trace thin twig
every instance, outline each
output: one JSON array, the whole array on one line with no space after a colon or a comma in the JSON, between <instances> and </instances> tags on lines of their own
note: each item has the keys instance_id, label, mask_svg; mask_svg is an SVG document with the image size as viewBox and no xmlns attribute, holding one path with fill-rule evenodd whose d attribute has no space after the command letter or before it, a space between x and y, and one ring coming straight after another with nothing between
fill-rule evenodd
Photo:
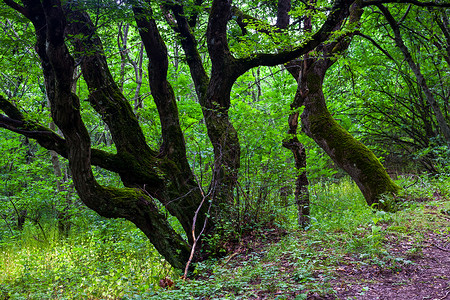
<instances>
[{"instance_id":1,"label":"thin twig","mask_svg":"<svg viewBox=\"0 0 450 300\"><path fill-rule=\"evenodd\" d=\"M240 189L244 197L245 199L246 197L247 202L250 203L251 203L250 199L249 199L247 194L243 189L239 181L237 181L238 188Z\"/></svg>"},{"instance_id":2,"label":"thin twig","mask_svg":"<svg viewBox=\"0 0 450 300\"><path fill-rule=\"evenodd\" d=\"M433 243L434 244L430 244L433 246L437 248L438 249L442 250L443 251L450 252L450 249L443 248ZM445 300L445 297L444 298Z\"/></svg>"},{"instance_id":3,"label":"thin twig","mask_svg":"<svg viewBox=\"0 0 450 300\"><path fill-rule=\"evenodd\" d=\"M196 175L194 173L194 176L196 180L202 196L202 200L194 214L192 229L193 244L192 245L190 256L187 263L186 264L184 273L183 278L184 280L187 279L188 270L194 256L197 243L204 231L208 220L208 216L212 205L212 201L210 201L210 205L209 205L207 214L205 217L204 223L202 228L197 237L195 234L196 223L198 215L198 214L205 201L211 194L214 189L214 187L213 186L205 196L205 194L198 179ZM213 181L211 182L214 182L214 178L213 176Z\"/></svg>"},{"instance_id":4,"label":"thin twig","mask_svg":"<svg viewBox=\"0 0 450 300\"><path fill-rule=\"evenodd\" d=\"M404 187L404 189L408 189L410 187L414 185L419 181L420 177L416 175L411 175L417 179L412 183Z\"/></svg>"},{"instance_id":5,"label":"thin twig","mask_svg":"<svg viewBox=\"0 0 450 300\"><path fill-rule=\"evenodd\" d=\"M7 221L6 216L5 218L4 214L0 214L4 220L11 233L12 236L14 236L14 234L11 227Z\"/></svg>"},{"instance_id":6,"label":"thin twig","mask_svg":"<svg viewBox=\"0 0 450 300\"><path fill-rule=\"evenodd\" d=\"M446 294L446 295L438 299L438 300L442 300L446 299L449 294L450 294L450 289Z\"/></svg>"}]
</instances>

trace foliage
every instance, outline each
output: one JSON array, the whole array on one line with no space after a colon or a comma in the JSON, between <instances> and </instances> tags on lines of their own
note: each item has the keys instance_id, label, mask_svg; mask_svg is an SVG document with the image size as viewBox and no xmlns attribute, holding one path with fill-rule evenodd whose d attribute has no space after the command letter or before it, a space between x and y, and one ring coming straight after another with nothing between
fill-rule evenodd
<instances>
[{"instance_id":1,"label":"foliage","mask_svg":"<svg viewBox=\"0 0 450 300\"><path fill-rule=\"evenodd\" d=\"M410 200L404 203L402 209L394 213L374 212L364 204L364 199L355 185L346 178L338 183L322 182L312 186L312 224L308 231L296 231L295 211L291 211L292 218L289 224L289 233L276 243L268 231L259 231L260 236L268 235L266 239L254 239L248 250L240 251L222 259L213 259L198 264L194 275L198 279L182 281L158 255L142 233L128 222L106 220L86 211L80 219L90 221L78 224L78 230L65 240L58 239L52 234L48 244L37 241L33 236L38 232L37 226L28 222L21 238L15 241L3 240L1 247L1 273L2 293L14 299L71 299L84 298L107 299L194 299L201 297L228 299L248 299L261 294L275 295L281 299L297 297L301 299L309 293L334 294L327 282L338 275L340 263L346 263L355 266L372 265L388 272L397 272L412 263L410 259L419 254L425 242L421 238L424 232L450 230L444 220L431 216L427 207L434 207L439 211L449 211L450 188L448 177L436 178L421 176L419 181L406 190L418 200L433 198L432 202L417 202ZM416 240L407 257L394 255L388 240L395 237L400 239L407 238ZM159 280L170 276L176 283L166 290L159 288ZM400 177L399 184L410 185L416 179L409 177ZM437 191L441 198L436 196Z\"/></svg>"},{"instance_id":2,"label":"foliage","mask_svg":"<svg viewBox=\"0 0 450 300\"><path fill-rule=\"evenodd\" d=\"M168 266L156 252L143 234L128 222L124 221L117 221L113 222L95 217L92 223L84 224L84 228L79 225L78 230L65 240L58 239L57 234L46 242L36 240L34 235L38 231L37 227L28 222L20 239L3 241L1 245L2 273L0 277L4 293L13 299L81 299L90 298L113 299L125 294L141 294L156 289L159 278L171 275L171 271Z\"/></svg>"},{"instance_id":3,"label":"foliage","mask_svg":"<svg viewBox=\"0 0 450 300\"><path fill-rule=\"evenodd\" d=\"M377 155L384 158L392 171L403 172L424 170L438 174L446 172L448 144L445 140L430 104L428 103L422 87L407 64L403 63L404 57L387 36L393 35L388 27L374 32L372 25L382 21L378 13L366 11L360 37L355 35L355 40L345 57L338 60L326 85L327 95L345 101L335 101L332 105L338 107L337 116L345 124L349 124L348 120L356 120L349 130L358 136L375 151ZM401 6L395 6L391 8L397 16L405 15L402 25L403 38L413 58L417 62L438 105L444 114L447 124L450 122L448 112L448 74L449 66L448 53L444 53L441 44L449 44L445 37L447 29L439 24L441 17L445 24L445 10L425 10L414 7L408 12Z\"/></svg>"},{"instance_id":4,"label":"foliage","mask_svg":"<svg viewBox=\"0 0 450 300\"><path fill-rule=\"evenodd\" d=\"M172 270L139 229L122 219L107 220L89 210L76 194L68 161L60 157L58 164L63 174L58 176L51 154L33 140L2 129L0 133L0 252L0 298L24 299L188 299L197 297L213 297L235 299L257 297L257 290L268 294L305 299L309 292L334 294L327 283L336 274L332 271L342 260L357 265L371 264L393 271L411 262L407 259L390 253L386 241L388 234L399 236L414 235L429 229L425 209L430 205L448 213L450 152L441 135L420 87L398 51L386 37L390 34L377 13L365 12L360 33L369 35L393 58L387 60L368 39L356 36L348 52L333 56L337 61L327 74L324 91L329 111L340 125L370 146L395 172L416 171L418 175L399 177L398 182L406 189L401 195L386 195L383 199L396 213L376 212L366 205L356 186L339 171L313 140L299 132L298 139L307 149L307 172L311 188L311 224L307 231L297 231L295 201L293 191L297 174L292 154L281 146L288 133L287 121L298 84L284 67L256 67L239 75L230 89L229 108L207 107L192 77L188 59L184 56L182 43L186 37L163 21L165 10L152 6L159 33L166 42L168 59L167 78L174 91L174 103L186 149L186 173L182 175L172 158L164 157L162 146L173 139L161 135L165 114L160 112L154 87L150 89L151 70L143 66L153 52L144 52L138 28L128 4L118 1L88 2L81 8L90 13L112 76L125 102L131 107L153 156L148 160L143 151L136 151L135 159L143 159L142 172L154 171L161 183L148 192L146 183L127 181L128 172L116 173L97 166L91 168L96 182L109 188L136 188L140 196L134 203L150 203L158 197L167 197L154 206L186 246L191 227L186 230L164 205L177 204L200 187L206 192L213 190L219 164L224 174L236 172L236 185L230 184L231 201L218 207L222 220L209 211L202 214L215 223L214 232L204 239L206 245L199 257L222 256L233 250L234 256L197 263L194 274L199 280L180 280L177 271ZM36 36L25 18L1 2L0 7L0 93L26 116L22 120L53 126L40 63L34 51ZM294 23L288 30L279 30L265 22L250 20L243 28L233 16L226 33L234 58L251 58L258 54L288 51L311 40L312 34L293 28L307 17L314 16L313 29L318 30L327 16L329 1L317 1L314 15L298 0L291 13ZM448 113L448 63L446 59L444 34L436 21L444 16L445 10L423 10L414 8L405 15L403 26L405 40L422 69L440 106ZM112 129L104 122L109 116L95 110L86 77L81 75L76 41L84 38L84 34L67 34L66 41L70 52L76 59L72 91L80 100L79 112L88 133L92 150L105 151L115 158L119 153L112 135ZM231 126L222 131L222 136L236 129L240 153L238 170L217 163L227 151L216 153L217 142L211 141L205 112L218 111L218 117L228 116ZM197 26L192 33L198 42L198 54L205 72L209 74L213 70L205 39L208 9L186 1L185 15L198 14ZM244 12L256 12L258 19L274 21L276 14L275 2L239 1ZM257 239L247 244L249 237L268 236L262 243L270 245L273 232L289 232L280 242L264 249ZM195 174L187 191L170 190L175 185L187 181L185 174ZM171 277L177 283L166 291L159 288L159 280ZM353 34L354 27L333 32L334 40ZM405 13L406 7L393 4L392 9L399 15ZM422 244L418 243L410 252L411 256L420 255ZM71 225L65 232L58 230L61 221ZM89 48L85 54L89 59L95 55L95 49ZM181 204L181 215L189 211ZM139 214L125 214L130 220ZM112 202L114 197L108 197L104 203ZM62 137L62 133L55 127L54 132ZM126 172L134 168L126 164ZM223 147L231 144L221 141Z\"/></svg>"}]
</instances>

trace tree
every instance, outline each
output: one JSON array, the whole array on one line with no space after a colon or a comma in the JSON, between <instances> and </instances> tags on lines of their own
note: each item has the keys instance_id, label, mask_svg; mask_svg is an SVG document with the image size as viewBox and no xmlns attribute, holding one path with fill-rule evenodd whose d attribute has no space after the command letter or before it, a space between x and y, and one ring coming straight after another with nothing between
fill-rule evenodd
<instances>
[{"instance_id":1,"label":"tree","mask_svg":"<svg viewBox=\"0 0 450 300\"><path fill-rule=\"evenodd\" d=\"M335 163L349 174L359 187L369 205L374 205L382 209L389 209L385 204L379 201L382 195L386 193L397 193L400 189L391 179L375 155L365 146L353 137L340 125L334 119L328 110L323 92L323 84L326 72L336 61L336 55L339 55L348 48L354 31L362 15L362 2L358 1L352 7L347 26L350 31L347 35L340 37L335 41L321 46L316 50L319 54L315 57L307 56L296 62L292 62L289 66L291 74L298 80L298 90L293 105L296 107L305 106L301 118L305 132L332 158ZM343 29L343 24L338 24L336 29Z\"/></svg>"},{"instance_id":2,"label":"tree","mask_svg":"<svg viewBox=\"0 0 450 300\"><path fill-rule=\"evenodd\" d=\"M301 117L303 129L333 160L339 166L347 172L358 185L369 205L374 205L382 209L389 209L388 204L378 201L384 193L397 193L400 189L391 179L375 155L365 146L354 138L341 126L337 123L328 111L322 87L327 70L336 62L337 56L341 55L349 46L362 14L362 7L375 4L382 10L390 25L394 29L396 44L402 51L410 67L416 76L420 86L423 90L429 104L432 108L442 133L446 138L448 130L448 126L442 113L430 90L427 86L423 76L402 41L398 25L388 11L381 3L361 2L355 1L348 20L347 28L349 32L330 43L326 43L315 49L315 58L307 55L301 60L293 61L288 64L289 71L297 79L299 86L292 108L304 107ZM290 123L295 125L297 116L291 115ZM415 5L439 6L439 4L426 4L414 2ZM343 23L336 26L341 30L345 28ZM441 29L445 28L444 21L440 21Z\"/></svg>"},{"instance_id":3,"label":"tree","mask_svg":"<svg viewBox=\"0 0 450 300\"><path fill-rule=\"evenodd\" d=\"M394 5L387 10L395 16L401 33L400 37L403 42L403 51L409 52L409 63L405 60L405 56L395 42L395 35L383 15L376 9L366 15L362 28L357 32L358 46L352 47L349 53L332 72L333 82L328 85L334 93L345 94L347 111L359 122L359 127L354 127L365 142L375 149L377 154L386 157L386 162L390 168L398 168L404 171L418 168L437 174L445 168L448 146L436 116L440 113L448 121L448 76L445 75L449 68L446 50L448 43L445 37L445 8L432 8L424 9L419 7ZM411 62L415 65L426 80L420 82L409 66ZM423 83L431 94L427 97L422 87ZM434 109L428 99L434 100ZM400 161L404 166L397 166Z\"/></svg>"},{"instance_id":4,"label":"tree","mask_svg":"<svg viewBox=\"0 0 450 300\"><path fill-rule=\"evenodd\" d=\"M298 83L298 89L291 107L293 111L289 117L289 138L284 142L284 146L291 150L294 154L297 169L304 169L305 165L304 147L298 141L297 136L298 119L300 115L299 108L304 107L301 117L302 128L332 159L335 163L349 174L359 187L369 205L384 209L390 208L380 201L383 194L392 193L397 193L400 189L391 179L378 159L367 147L353 137L341 126L336 122L328 110L325 98L323 94L323 84L327 70L335 63L337 59L349 46L354 32L358 27L363 12L362 8L363 2L357 1L351 6L349 18L338 23L333 30L345 32L345 34L336 37L334 41L322 44L312 52L305 55L300 59L290 61L286 66L289 71ZM299 209L299 223L305 226L309 212L309 204L306 187L308 183L304 173L300 173L297 179L296 196ZM312 31L311 19L306 16L303 20L303 30ZM315 12L314 2L307 8L311 11Z\"/></svg>"},{"instance_id":5,"label":"tree","mask_svg":"<svg viewBox=\"0 0 450 300\"><path fill-rule=\"evenodd\" d=\"M189 258L192 244L204 230L211 230L221 218L226 218L226 208L233 204L233 193L240 164L240 149L237 133L229 119L230 91L237 78L251 68L262 65L272 66L286 62L312 50L329 36L335 26L348 15L349 0L337 0L320 29L298 46L274 53L252 53L238 59L231 54L227 39L227 27L231 14L231 2L214 0L208 13L208 25L205 33L211 69L207 68L199 52L195 29L200 11L187 12L188 8L176 3L160 3L161 8L157 13L152 10L150 3L134 2L127 4L109 3L107 9L132 9L136 24L149 61L148 70L152 95L158 109L161 126L162 143L157 150L150 148L131 106L112 77L96 23L91 20L88 7L74 0L63 4L56 0L23 0L21 5L10 0L4 0L6 4L31 22L34 28L35 46L45 82L45 89L51 108L52 119L61 131L64 138L48 128L30 119L6 97L0 95L0 108L5 114L0 115L0 126L37 140L40 145L67 158L77 193L85 204L103 216L111 218L123 217L136 224L148 237L158 251L176 268L182 268ZM214 151L214 169L208 192L204 192L193 174L187 158L184 138L181 129L174 92L167 78L168 62L168 51L156 22L161 14L181 38L181 42L203 113L208 132ZM109 128L117 153L106 152L92 147L90 137L80 113L81 108L80 99L72 90L75 69L79 65L89 91L88 101ZM124 188L102 186L97 181L92 171L93 164L119 174ZM187 236L187 241L173 229L162 210L166 210L178 220ZM209 210L214 217L206 223Z\"/></svg>"},{"instance_id":6,"label":"tree","mask_svg":"<svg viewBox=\"0 0 450 300\"><path fill-rule=\"evenodd\" d=\"M395 19L387 8L381 4L377 5L377 6L383 14L388 22L394 33L394 40L397 46L401 51L406 61L416 77L418 83L425 95L428 103L431 107L433 111L439 127L447 143L450 148L450 127L441 110L430 89L427 84L418 64L414 61L410 53L403 40L399 24ZM440 24L444 24L442 21ZM447 35L448 33L448 27L447 29Z\"/></svg>"}]
</instances>

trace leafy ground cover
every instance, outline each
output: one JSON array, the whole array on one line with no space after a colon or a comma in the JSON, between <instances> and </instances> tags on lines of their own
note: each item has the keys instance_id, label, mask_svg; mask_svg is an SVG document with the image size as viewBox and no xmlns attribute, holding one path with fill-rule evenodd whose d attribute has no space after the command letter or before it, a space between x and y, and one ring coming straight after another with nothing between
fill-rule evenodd
<instances>
[{"instance_id":1,"label":"leafy ground cover","mask_svg":"<svg viewBox=\"0 0 450 300\"><path fill-rule=\"evenodd\" d=\"M362 204L363 200L353 185L346 181L333 185L318 185L313 190L314 207L312 224L310 230L284 232L284 236L278 239L273 231L255 231L250 242L244 240L245 247L237 248L234 253L218 261L210 261L197 268L198 279L187 282L179 281L170 290L156 295L152 299L354 299L443 299L450 294L450 221L449 182L446 177L436 181L421 179L408 188L404 199L394 213L375 212ZM399 182L405 186L411 183Z\"/></svg>"},{"instance_id":2,"label":"leafy ground cover","mask_svg":"<svg viewBox=\"0 0 450 300\"><path fill-rule=\"evenodd\" d=\"M256 227L232 247L229 255L220 259L209 260L197 266L193 279L182 281L177 272L167 268L145 239L134 229L124 222L112 228L101 223L96 225L93 230L64 241L58 241L46 246L36 240L28 239L19 244L3 244L1 252L0 295L5 299L294 299L446 299L450 294L450 182L448 177L435 178L399 178L399 183L408 187L395 213L375 212L364 204L364 200L353 183L345 179L337 183L317 184L311 189L312 219L310 228L306 231L295 230L295 215L291 209L286 209L285 219L276 226ZM386 197L385 201L394 201Z\"/></svg>"}]
</instances>

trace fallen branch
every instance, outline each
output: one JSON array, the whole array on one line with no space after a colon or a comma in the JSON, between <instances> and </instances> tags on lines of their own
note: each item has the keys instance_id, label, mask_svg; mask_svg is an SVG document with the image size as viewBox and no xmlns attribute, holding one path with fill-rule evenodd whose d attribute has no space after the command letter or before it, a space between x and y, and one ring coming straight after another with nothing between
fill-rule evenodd
<instances>
[{"instance_id":1,"label":"fallen branch","mask_svg":"<svg viewBox=\"0 0 450 300\"><path fill-rule=\"evenodd\" d=\"M220 266L223 267L231 260L231 259L241 253L237 252L236 252L234 253L227 258L225 262Z\"/></svg>"},{"instance_id":2,"label":"fallen branch","mask_svg":"<svg viewBox=\"0 0 450 300\"><path fill-rule=\"evenodd\" d=\"M430 244L433 246L437 248L438 249L442 250L443 251L450 252L450 249L447 249L439 246L433 243L434 244Z\"/></svg>"},{"instance_id":3,"label":"fallen branch","mask_svg":"<svg viewBox=\"0 0 450 300\"><path fill-rule=\"evenodd\" d=\"M441 298L437 299L439 300L443 300L446 299L449 294L450 294L450 289L446 294L446 295Z\"/></svg>"}]
</instances>

